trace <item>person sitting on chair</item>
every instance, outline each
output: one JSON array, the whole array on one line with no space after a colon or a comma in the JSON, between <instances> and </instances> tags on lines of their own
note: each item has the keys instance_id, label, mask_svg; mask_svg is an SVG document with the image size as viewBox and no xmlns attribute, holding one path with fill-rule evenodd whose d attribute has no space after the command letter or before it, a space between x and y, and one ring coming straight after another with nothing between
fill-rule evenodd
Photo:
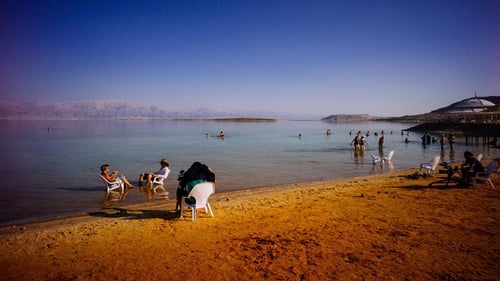
<instances>
[{"instance_id":1,"label":"person sitting on chair","mask_svg":"<svg viewBox=\"0 0 500 281\"><path fill-rule=\"evenodd\" d=\"M475 176L477 172L483 172L485 171L484 167L479 160L476 159L473 154L469 151L465 151L464 156L465 160L461 167L461 171L463 183L464 186L470 186L472 177L474 177Z\"/></svg>"},{"instance_id":2,"label":"person sitting on chair","mask_svg":"<svg viewBox=\"0 0 500 281\"><path fill-rule=\"evenodd\" d=\"M134 186L127 180L125 176L121 175L118 175L118 170L113 170L110 174L109 172L110 168L109 164L102 164L100 170L101 168L101 175L109 182L113 182L115 181L124 183L126 188L129 189L133 189Z\"/></svg>"},{"instance_id":3,"label":"person sitting on chair","mask_svg":"<svg viewBox=\"0 0 500 281\"><path fill-rule=\"evenodd\" d=\"M211 169L206 165L199 162L194 162L188 170L183 173L182 177L179 177L179 187L177 191L177 204L175 209L180 204L180 200L182 196L186 196L189 194L196 184L204 182L215 182L215 175ZM189 198L185 200L191 204L194 203L194 198Z\"/></svg>"},{"instance_id":4,"label":"person sitting on chair","mask_svg":"<svg viewBox=\"0 0 500 281\"><path fill-rule=\"evenodd\" d=\"M169 165L169 163L167 159L161 159L160 163L161 167L158 171L154 173L150 172L146 173L141 173L139 179L139 185L142 189L143 183L143 181L146 180L146 189L148 188L152 188L151 183L155 178L161 178L166 179L168 176L170 172Z\"/></svg>"}]
</instances>

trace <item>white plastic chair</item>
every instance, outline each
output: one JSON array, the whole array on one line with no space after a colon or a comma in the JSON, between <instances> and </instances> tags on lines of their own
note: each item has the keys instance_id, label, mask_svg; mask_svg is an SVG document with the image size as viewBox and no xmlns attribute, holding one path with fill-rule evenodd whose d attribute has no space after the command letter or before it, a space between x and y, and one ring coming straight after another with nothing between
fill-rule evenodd
<instances>
[{"instance_id":1,"label":"white plastic chair","mask_svg":"<svg viewBox=\"0 0 500 281\"><path fill-rule=\"evenodd\" d=\"M205 213L209 211L212 217L214 216L210 205L208 201L210 195L214 193L215 187L214 183L210 182L203 182L195 185L191 191L188 196L181 198L181 210L180 217L183 217L184 211L184 206L189 207L192 211L192 221L196 221L197 208L205 208ZM194 197L196 201L194 204L187 203L185 199L189 198Z\"/></svg>"},{"instance_id":2,"label":"white plastic chair","mask_svg":"<svg viewBox=\"0 0 500 281\"><path fill-rule=\"evenodd\" d=\"M169 197L169 193L166 189L164 185L164 181L167 177L160 177L154 176L156 177L153 177L149 186L146 186L147 189L146 192L148 199L168 199Z\"/></svg>"},{"instance_id":3,"label":"white plastic chair","mask_svg":"<svg viewBox=\"0 0 500 281\"><path fill-rule=\"evenodd\" d=\"M440 161L441 157L440 155L436 155L430 162L426 163L421 163L420 166L420 172L422 172L422 169L425 169L429 175L433 175L433 173L436 169Z\"/></svg>"},{"instance_id":4,"label":"white plastic chair","mask_svg":"<svg viewBox=\"0 0 500 281\"><path fill-rule=\"evenodd\" d=\"M105 185L107 193L109 193L112 191L119 189L121 195L124 191L124 185L123 181L119 180L114 180L116 181L111 182L107 180L101 175L100 176Z\"/></svg>"},{"instance_id":5,"label":"white plastic chair","mask_svg":"<svg viewBox=\"0 0 500 281\"><path fill-rule=\"evenodd\" d=\"M492 160L487 166L486 165L485 172L476 172L475 176L471 178L472 180L472 186L475 187L477 179L478 180L483 180L487 182L492 189L495 189L495 186L492 181L490 177L491 174L496 173L497 173L496 169L498 165L499 161L500 160L494 159L496 160Z\"/></svg>"},{"instance_id":6,"label":"white plastic chair","mask_svg":"<svg viewBox=\"0 0 500 281\"><path fill-rule=\"evenodd\" d=\"M162 188L163 188L163 184L164 178L162 177L158 177L154 176L151 182L151 187L150 187L153 192L156 193L157 189Z\"/></svg>"},{"instance_id":7,"label":"white plastic chair","mask_svg":"<svg viewBox=\"0 0 500 281\"><path fill-rule=\"evenodd\" d=\"M166 192L166 188L164 186L164 181L168 176L170 172L170 170L167 166L166 170L167 168L166 174L163 176L155 176L152 178L150 188L153 193L153 194L157 194L158 189L162 189L163 191L162 195L169 194Z\"/></svg>"},{"instance_id":8,"label":"white plastic chair","mask_svg":"<svg viewBox=\"0 0 500 281\"><path fill-rule=\"evenodd\" d=\"M371 151L369 152L372 158L372 161L373 165L376 165L377 163L381 163L382 160L381 157L377 156L375 156Z\"/></svg>"},{"instance_id":9,"label":"white plastic chair","mask_svg":"<svg viewBox=\"0 0 500 281\"><path fill-rule=\"evenodd\" d=\"M383 157L382 160L382 161L386 162L391 161L392 158L394 154L394 150L391 150L388 154L388 155Z\"/></svg>"}]
</instances>

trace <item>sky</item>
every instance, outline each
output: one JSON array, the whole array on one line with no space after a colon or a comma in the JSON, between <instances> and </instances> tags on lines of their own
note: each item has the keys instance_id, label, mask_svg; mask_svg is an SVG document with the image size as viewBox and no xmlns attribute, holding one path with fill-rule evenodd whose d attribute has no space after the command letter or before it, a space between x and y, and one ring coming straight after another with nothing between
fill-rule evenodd
<instances>
[{"instance_id":1,"label":"sky","mask_svg":"<svg viewBox=\"0 0 500 281\"><path fill-rule=\"evenodd\" d=\"M500 0L333 0L327 1L263 0L204 1L52 0L2 0L0 6L0 99L18 101L65 102L97 100L120 100L155 106L166 111L186 111L207 110L237 112L274 112L321 115L340 114L368 114L376 116L396 116L425 113L473 96L500 96Z\"/></svg>"}]
</instances>

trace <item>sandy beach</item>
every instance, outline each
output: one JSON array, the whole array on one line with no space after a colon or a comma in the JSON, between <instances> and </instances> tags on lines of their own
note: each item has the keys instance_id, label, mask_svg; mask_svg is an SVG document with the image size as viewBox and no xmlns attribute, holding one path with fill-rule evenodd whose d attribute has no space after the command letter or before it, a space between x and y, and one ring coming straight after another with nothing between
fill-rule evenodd
<instances>
[{"instance_id":1,"label":"sandy beach","mask_svg":"<svg viewBox=\"0 0 500 281\"><path fill-rule=\"evenodd\" d=\"M417 168L378 175L338 180L296 184L215 194L210 198L215 218L200 211L197 221L192 223L189 211L184 218L180 218L173 199L162 201L157 200L147 204L122 210L119 206L76 217L32 224L5 227L0 229L0 279L5 280L500 280L500 239L499 234L500 178L493 176L497 189L493 190L483 183L469 189L427 185L443 176L412 178Z\"/></svg>"}]
</instances>

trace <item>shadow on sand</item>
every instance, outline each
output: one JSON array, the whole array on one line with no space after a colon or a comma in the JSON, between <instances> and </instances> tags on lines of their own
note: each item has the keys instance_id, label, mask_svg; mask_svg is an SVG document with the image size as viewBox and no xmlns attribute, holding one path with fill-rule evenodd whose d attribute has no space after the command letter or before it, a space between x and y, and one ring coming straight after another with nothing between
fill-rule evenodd
<instances>
[{"instance_id":1,"label":"shadow on sand","mask_svg":"<svg viewBox=\"0 0 500 281\"><path fill-rule=\"evenodd\" d=\"M130 220L137 220L146 219L159 218L167 220L172 220L180 218L180 211L156 210L129 210L125 208L113 207L115 208L108 208L101 211L92 212L86 213L90 216L96 217L111 218L120 218Z\"/></svg>"},{"instance_id":2,"label":"shadow on sand","mask_svg":"<svg viewBox=\"0 0 500 281\"><path fill-rule=\"evenodd\" d=\"M180 211L160 209L157 208L167 208L164 206L162 207L154 203L167 203L169 199L168 196L168 192L165 193L151 194L144 193L148 199L146 206L137 206L133 207L129 206L124 206L124 201L132 189L129 189L123 193L116 191L112 191L105 193L102 203L103 208L99 211L88 212L87 214L94 217L113 218L119 218L132 220L135 219L146 219L159 218L167 220L172 220L180 217Z\"/></svg>"},{"instance_id":3,"label":"shadow on sand","mask_svg":"<svg viewBox=\"0 0 500 281\"><path fill-rule=\"evenodd\" d=\"M392 187L395 188L409 190L414 190L433 189L443 189L441 190L448 189L469 189L460 186L454 183L451 183L447 185L444 183L438 183L430 185L428 184L416 185L418 184L405 186L397 187Z\"/></svg>"}]
</instances>

